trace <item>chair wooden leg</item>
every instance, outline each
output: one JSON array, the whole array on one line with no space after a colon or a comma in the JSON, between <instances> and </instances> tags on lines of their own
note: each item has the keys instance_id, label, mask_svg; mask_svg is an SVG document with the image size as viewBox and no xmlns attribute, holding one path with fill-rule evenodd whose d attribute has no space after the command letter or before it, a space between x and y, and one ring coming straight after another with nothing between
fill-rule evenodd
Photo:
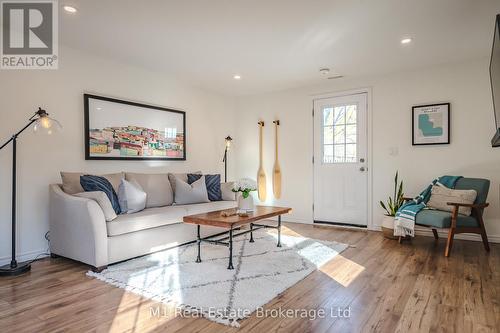
<instances>
[{"instance_id":1,"label":"chair wooden leg","mask_svg":"<svg viewBox=\"0 0 500 333\"><path fill-rule=\"evenodd\" d=\"M402 236L399 236L398 240L399 244L402 244Z\"/></svg>"},{"instance_id":2,"label":"chair wooden leg","mask_svg":"<svg viewBox=\"0 0 500 333\"><path fill-rule=\"evenodd\" d=\"M485 247L485 250L489 252L490 250L490 249L487 236L484 225L484 222L482 218L482 215L479 215L478 222L479 222L479 226L481 230L481 235L484 247Z\"/></svg>"},{"instance_id":3,"label":"chair wooden leg","mask_svg":"<svg viewBox=\"0 0 500 333\"><path fill-rule=\"evenodd\" d=\"M432 229L432 230L435 240L438 240L439 238L438 234L436 229Z\"/></svg>"},{"instance_id":4,"label":"chair wooden leg","mask_svg":"<svg viewBox=\"0 0 500 333\"><path fill-rule=\"evenodd\" d=\"M445 250L445 257L449 257L453 243L453 240L455 232L455 228L451 227L448 234L447 242Z\"/></svg>"}]
</instances>

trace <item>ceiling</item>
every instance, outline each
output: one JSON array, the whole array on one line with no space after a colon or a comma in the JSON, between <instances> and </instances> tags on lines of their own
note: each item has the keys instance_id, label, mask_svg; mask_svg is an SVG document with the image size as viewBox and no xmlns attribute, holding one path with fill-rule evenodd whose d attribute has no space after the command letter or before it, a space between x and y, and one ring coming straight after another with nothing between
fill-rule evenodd
<instances>
[{"instance_id":1,"label":"ceiling","mask_svg":"<svg viewBox=\"0 0 500 333\"><path fill-rule=\"evenodd\" d=\"M75 14L68 14L61 9L60 22L61 43L70 47L164 73L198 87L228 95L256 94L319 83L327 79L318 72L321 67L331 67L331 74L339 73L347 77L355 77L400 71L488 56L491 48L495 15L500 12L500 0L263 0L147 0L59 0L60 5L74 5L79 11ZM410 44L402 45L399 40L409 35L414 39ZM232 78L239 73L243 78L237 81Z\"/></svg>"}]
</instances>

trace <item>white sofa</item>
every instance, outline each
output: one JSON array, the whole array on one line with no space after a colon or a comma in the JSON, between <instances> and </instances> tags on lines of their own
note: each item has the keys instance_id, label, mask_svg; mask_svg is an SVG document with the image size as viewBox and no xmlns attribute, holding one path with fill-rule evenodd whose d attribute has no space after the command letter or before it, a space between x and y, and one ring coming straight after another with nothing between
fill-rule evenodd
<instances>
[{"instance_id":1,"label":"white sofa","mask_svg":"<svg viewBox=\"0 0 500 333\"><path fill-rule=\"evenodd\" d=\"M51 184L50 189L50 248L52 256L61 256L85 263L91 266L93 270L100 271L108 265L161 250L185 244L196 240L196 226L182 223L183 216L211 211L236 207L236 201L231 200L185 205L169 205L161 207L147 208L139 213L118 215L116 219L106 223L103 211L96 201L66 193L61 184ZM226 231L224 229L213 227L201 227L202 237ZM165 191L173 191L170 187Z\"/></svg>"}]
</instances>

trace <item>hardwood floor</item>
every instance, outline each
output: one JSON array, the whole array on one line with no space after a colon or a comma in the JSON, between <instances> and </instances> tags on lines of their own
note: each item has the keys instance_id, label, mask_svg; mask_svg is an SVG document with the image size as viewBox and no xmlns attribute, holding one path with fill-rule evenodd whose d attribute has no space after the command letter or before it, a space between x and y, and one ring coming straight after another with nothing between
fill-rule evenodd
<instances>
[{"instance_id":1,"label":"hardwood floor","mask_svg":"<svg viewBox=\"0 0 500 333\"><path fill-rule=\"evenodd\" d=\"M365 331L388 332L498 332L500 327L500 245L492 244L490 254L485 253L482 243L456 240L450 258L443 257L445 240L441 239L437 245L432 237L421 236L401 245L396 241L384 239L382 233L287 223L283 232L287 234L297 234L313 238L343 242L352 245L347 250L267 304L264 309L325 309L326 317L313 320L298 318L258 318L255 314L243 321L240 329L228 327L200 318L184 318L176 315L173 306L162 305L86 276L87 266L65 259L44 259L33 264L32 272L24 276L0 279L0 332L232 332L352 332ZM350 309L350 318L330 315L330 309ZM162 312L160 316L151 316L150 309L159 307Z\"/></svg>"}]
</instances>

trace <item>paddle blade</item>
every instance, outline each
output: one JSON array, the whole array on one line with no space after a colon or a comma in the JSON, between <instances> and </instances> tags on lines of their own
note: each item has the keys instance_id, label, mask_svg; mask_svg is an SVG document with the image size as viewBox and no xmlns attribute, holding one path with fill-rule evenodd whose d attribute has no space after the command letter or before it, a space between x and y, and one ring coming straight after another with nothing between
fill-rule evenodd
<instances>
[{"instance_id":1,"label":"paddle blade","mask_svg":"<svg viewBox=\"0 0 500 333\"><path fill-rule=\"evenodd\" d=\"M265 201L267 196L266 183L266 177L265 173L263 169L259 169L257 177L258 189L258 197L260 201Z\"/></svg>"},{"instance_id":2,"label":"paddle blade","mask_svg":"<svg viewBox=\"0 0 500 333\"><path fill-rule=\"evenodd\" d=\"M281 197L281 173L280 166L277 164L276 164L273 169L273 190L274 196L277 200L278 199Z\"/></svg>"}]
</instances>

